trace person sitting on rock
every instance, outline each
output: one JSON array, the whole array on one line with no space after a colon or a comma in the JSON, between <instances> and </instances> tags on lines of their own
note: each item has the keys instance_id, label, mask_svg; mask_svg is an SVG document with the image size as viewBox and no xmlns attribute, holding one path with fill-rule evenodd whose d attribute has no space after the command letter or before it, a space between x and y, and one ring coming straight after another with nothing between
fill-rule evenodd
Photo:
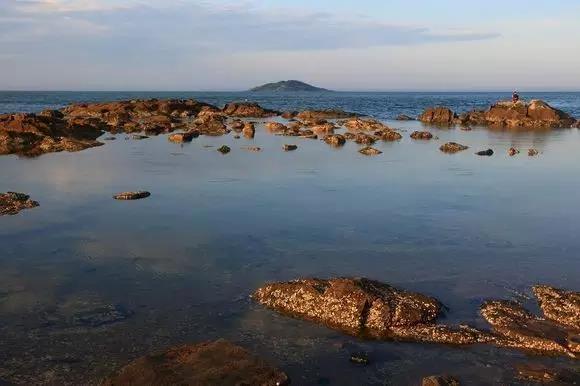
<instances>
[{"instance_id":1,"label":"person sitting on rock","mask_svg":"<svg viewBox=\"0 0 580 386\"><path fill-rule=\"evenodd\" d=\"M516 89L514 92L513 90L512 97L512 101L513 103L517 103L518 102L520 98L519 97L518 91Z\"/></svg>"}]
</instances>

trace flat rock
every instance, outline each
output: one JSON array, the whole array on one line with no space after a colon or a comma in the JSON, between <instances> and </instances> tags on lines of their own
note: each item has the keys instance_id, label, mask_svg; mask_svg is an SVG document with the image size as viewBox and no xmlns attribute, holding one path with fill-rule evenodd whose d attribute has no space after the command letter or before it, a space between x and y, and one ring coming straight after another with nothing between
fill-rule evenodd
<instances>
[{"instance_id":1,"label":"flat rock","mask_svg":"<svg viewBox=\"0 0 580 386\"><path fill-rule=\"evenodd\" d=\"M463 145L453 142L448 142L440 147L440 151L447 153L456 153L465 150L469 148L468 146Z\"/></svg>"},{"instance_id":2,"label":"flat rock","mask_svg":"<svg viewBox=\"0 0 580 386\"><path fill-rule=\"evenodd\" d=\"M359 154L360 153L364 155L371 156L382 154L382 151L379 150L375 148L368 146L365 147L359 150Z\"/></svg>"},{"instance_id":3,"label":"flat rock","mask_svg":"<svg viewBox=\"0 0 580 386\"><path fill-rule=\"evenodd\" d=\"M228 116L237 117L251 117L258 118L269 117L279 115L279 112L263 108L259 104L250 102L235 102L226 104L222 111Z\"/></svg>"},{"instance_id":4,"label":"flat rock","mask_svg":"<svg viewBox=\"0 0 580 386\"><path fill-rule=\"evenodd\" d=\"M252 355L244 349L225 340L216 341L192 345L181 345L160 353L147 355L137 359L119 370L116 374L105 380L101 385L106 386L121 386L138 385L142 386L173 385L192 385L239 386L243 385L274 386L289 384L289 379L286 374Z\"/></svg>"},{"instance_id":5,"label":"flat rock","mask_svg":"<svg viewBox=\"0 0 580 386\"><path fill-rule=\"evenodd\" d=\"M0 216L7 215L14 215L18 214L22 210L36 207L40 206L38 202L31 200L29 196L23 193L11 192L5 193L0 193Z\"/></svg>"},{"instance_id":6,"label":"flat rock","mask_svg":"<svg viewBox=\"0 0 580 386\"><path fill-rule=\"evenodd\" d=\"M428 140L433 138L433 134L427 131L414 131L410 136L410 138L418 140Z\"/></svg>"},{"instance_id":7,"label":"flat rock","mask_svg":"<svg viewBox=\"0 0 580 386\"><path fill-rule=\"evenodd\" d=\"M125 192L119 193L114 195L113 198L117 200L136 200L145 198L149 197L152 193L145 191L134 191L132 192Z\"/></svg>"}]
</instances>

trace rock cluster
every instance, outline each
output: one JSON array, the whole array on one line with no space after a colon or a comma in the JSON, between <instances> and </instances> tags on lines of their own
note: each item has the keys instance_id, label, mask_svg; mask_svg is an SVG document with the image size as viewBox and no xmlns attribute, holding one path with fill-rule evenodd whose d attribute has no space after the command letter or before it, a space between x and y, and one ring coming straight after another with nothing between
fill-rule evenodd
<instances>
[{"instance_id":1,"label":"rock cluster","mask_svg":"<svg viewBox=\"0 0 580 386\"><path fill-rule=\"evenodd\" d=\"M33 208L39 206L39 203L30 199L28 195L22 193L12 192L5 193L0 193L0 216L7 215L14 215L18 214L21 210Z\"/></svg>"},{"instance_id":2,"label":"rock cluster","mask_svg":"<svg viewBox=\"0 0 580 386\"><path fill-rule=\"evenodd\" d=\"M102 382L102 386L157 385L242 385L275 386L287 385L291 382L285 373L273 367L264 361L255 357L244 349L225 340L216 340L218 341L184 345L171 348L163 352L149 355L139 358L122 368L115 374Z\"/></svg>"}]
</instances>

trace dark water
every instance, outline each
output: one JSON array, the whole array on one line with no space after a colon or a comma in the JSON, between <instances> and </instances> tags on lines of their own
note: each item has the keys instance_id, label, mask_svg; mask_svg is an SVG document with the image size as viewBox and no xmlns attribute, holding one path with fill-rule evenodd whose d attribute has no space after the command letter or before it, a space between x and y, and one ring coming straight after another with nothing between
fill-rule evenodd
<instances>
[{"instance_id":1,"label":"dark water","mask_svg":"<svg viewBox=\"0 0 580 386\"><path fill-rule=\"evenodd\" d=\"M529 287L540 282L580 291L580 209L578 205L580 132L576 129L520 133L476 128L472 131L431 129L439 137L438 141L412 142L407 136L420 123L386 121L407 131L399 143L377 143L383 155L364 158L353 143L335 150L318 141L271 136L259 125L255 140L203 136L184 146L169 143L164 136L138 141L117 140L83 152L50 154L34 159L0 156L0 190L29 192L42 206L13 217L0 217L0 380L29 384L91 384L138 355L176 344L224 337L241 344L285 370L297 385L418 385L422 376L447 372L457 375L465 384L515 384L513 366L520 362L537 362L578 369L578 363L565 358L543 358L486 346L456 348L438 345L362 341L303 321L282 317L252 303L247 296L265 281L310 276L365 276L437 297L450 309L443 321L485 325L477 311L482 301L491 297L522 300L535 310ZM496 94L335 94L293 97L260 95L251 98L271 108L338 107L387 119L403 112L414 116L426 105L445 104L459 111L484 106L504 96ZM149 97L193 97L217 104L251 97L242 94L14 93L0 93L0 110L34 111L78 100L87 101ZM580 117L580 93L533 95ZM152 191L151 198L134 202L112 201L113 192L139 189ZM450 139L471 146L470 150L451 156L440 153L437 146ZM347 360L352 351L368 351L372 361L369 367L352 366ZM540 157L506 156L509 146L540 149ZM472 152L490 147L497 152L492 158L477 157ZM286 153L280 150L284 143L298 143L298 151ZM225 143L233 150L224 157L214 149ZM262 146L261 154L242 151L244 145Z\"/></svg>"}]
</instances>

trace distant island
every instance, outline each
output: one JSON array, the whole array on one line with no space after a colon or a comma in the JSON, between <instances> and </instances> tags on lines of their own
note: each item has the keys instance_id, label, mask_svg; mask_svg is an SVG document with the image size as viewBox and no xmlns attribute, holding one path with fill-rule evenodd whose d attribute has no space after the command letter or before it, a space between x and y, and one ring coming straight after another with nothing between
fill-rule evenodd
<instances>
[{"instance_id":1,"label":"distant island","mask_svg":"<svg viewBox=\"0 0 580 386\"><path fill-rule=\"evenodd\" d=\"M268 83L251 89L250 91L255 92L328 92L332 91L322 88L316 87L300 81L294 80L288 80L272 83Z\"/></svg>"}]
</instances>

